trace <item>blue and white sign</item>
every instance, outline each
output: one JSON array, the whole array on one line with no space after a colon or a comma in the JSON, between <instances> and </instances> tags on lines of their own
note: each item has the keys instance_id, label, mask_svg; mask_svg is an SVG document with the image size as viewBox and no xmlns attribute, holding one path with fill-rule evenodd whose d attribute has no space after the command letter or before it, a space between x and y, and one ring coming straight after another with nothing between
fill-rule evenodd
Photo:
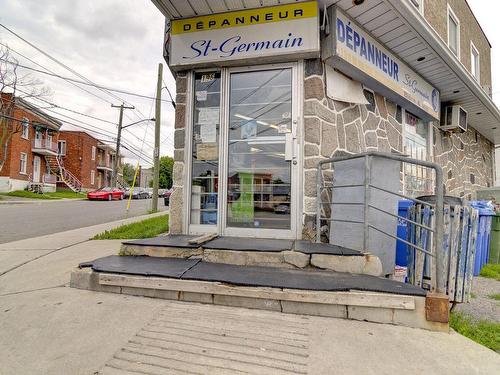
<instances>
[{"instance_id":1,"label":"blue and white sign","mask_svg":"<svg viewBox=\"0 0 500 375\"><path fill-rule=\"evenodd\" d=\"M333 65L341 59L340 65L344 66L349 65L357 69L361 74L352 77L363 83L363 77L367 77L370 81L374 80L406 101L411 103L435 119L439 119L440 111L440 104L439 91L431 85L399 59L380 43L373 38L346 15L337 8L334 12L335 16L333 17L330 36L326 41L334 46L326 46L327 53L323 55L323 59L327 61L331 58Z\"/></svg>"}]
</instances>

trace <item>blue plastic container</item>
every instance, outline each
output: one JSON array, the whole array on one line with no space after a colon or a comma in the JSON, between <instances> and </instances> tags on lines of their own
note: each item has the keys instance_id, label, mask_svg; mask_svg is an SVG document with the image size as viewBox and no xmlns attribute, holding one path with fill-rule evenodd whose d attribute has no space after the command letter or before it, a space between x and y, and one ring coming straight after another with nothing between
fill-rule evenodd
<instances>
[{"instance_id":1,"label":"blue plastic container","mask_svg":"<svg viewBox=\"0 0 500 375\"><path fill-rule=\"evenodd\" d=\"M407 267L408 263L408 256L407 245L403 242L398 240L396 243L396 259L395 263L399 266ZM398 216L404 217L408 217L408 211L409 207L413 206L414 202L410 200L400 200L398 206ZM397 237L407 241L407 234L408 222L404 220L398 218L397 233Z\"/></svg>"},{"instance_id":2,"label":"blue plastic container","mask_svg":"<svg viewBox=\"0 0 500 375\"><path fill-rule=\"evenodd\" d=\"M486 201L471 201L470 206L479 210L479 219L475 252L474 261L473 275L478 276L482 267L488 262L489 251L492 219L495 213L491 208L489 208Z\"/></svg>"}]
</instances>

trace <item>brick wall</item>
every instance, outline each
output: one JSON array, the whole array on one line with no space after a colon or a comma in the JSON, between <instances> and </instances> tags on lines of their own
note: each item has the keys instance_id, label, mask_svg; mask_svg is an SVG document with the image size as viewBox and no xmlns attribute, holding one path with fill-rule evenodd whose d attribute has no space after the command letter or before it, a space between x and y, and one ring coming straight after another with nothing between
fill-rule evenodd
<instances>
[{"instance_id":1,"label":"brick wall","mask_svg":"<svg viewBox=\"0 0 500 375\"><path fill-rule=\"evenodd\" d=\"M63 158L64 167L66 168L82 182L83 188L88 189L97 188L97 148L99 141L88 134L84 132L74 131L62 131L59 136L59 140L66 140L66 154ZM95 170L95 179L94 184L91 184L91 170ZM95 160L92 160L92 149L93 145L96 149L96 155Z\"/></svg>"},{"instance_id":2,"label":"brick wall","mask_svg":"<svg viewBox=\"0 0 500 375\"><path fill-rule=\"evenodd\" d=\"M471 67L471 49L470 44L471 40L480 53L480 83L482 86L486 85L491 87L491 49L487 39L468 5L465 0L425 0L424 7L424 16L429 23L444 41L447 45L447 5L448 3L460 22L460 61L470 73Z\"/></svg>"},{"instance_id":3,"label":"brick wall","mask_svg":"<svg viewBox=\"0 0 500 375\"><path fill-rule=\"evenodd\" d=\"M17 119L27 118L29 121L29 132L28 139L22 138L22 132L14 133L9 143L7 160L0 174L0 176L4 176L19 180L28 181L31 174L33 174L33 164L34 156L39 156L41 161L40 170L40 176L42 177L47 170L44 156L31 153L32 147L32 142L35 138L35 129L32 125L33 121L42 122L40 118L35 115L28 112L21 108L16 107L12 116ZM27 153L27 159L26 174L20 173L20 153ZM52 138L53 142L57 142L58 133L53 133ZM45 133L43 133L43 137L45 138Z\"/></svg>"}]
</instances>

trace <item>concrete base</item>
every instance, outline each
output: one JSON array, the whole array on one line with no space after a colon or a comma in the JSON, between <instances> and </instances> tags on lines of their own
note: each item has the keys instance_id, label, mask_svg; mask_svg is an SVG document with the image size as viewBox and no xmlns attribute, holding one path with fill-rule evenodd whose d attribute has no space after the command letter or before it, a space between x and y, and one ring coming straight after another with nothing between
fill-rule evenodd
<instances>
[{"instance_id":1,"label":"concrete base","mask_svg":"<svg viewBox=\"0 0 500 375\"><path fill-rule=\"evenodd\" d=\"M214 282L209 282L116 274L110 274L94 272L90 268L74 269L71 275L70 286L74 288L175 300L186 301L268 310L280 311L287 313L342 318L399 325L436 331L448 331L448 323L432 322L426 319L425 297L354 291L344 292L328 292L273 288L251 287L244 287Z\"/></svg>"},{"instance_id":2,"label":"concrete base","mask_svg":"<svg viewBox=\"0 0 500 375\"><path fill-rule=\"evenodd\" d=\"M153 246L125 243L121 247L119 255L128 256L141 256L187 258L195 257L207 262L251 266L262 266L286 268L317 268L357 274L364 274L378 276L382 276L382 265L378 257L370 254L358 255L314 254L308 254L297 250L277 251L261 251L239 250L216 249L199 247L200 248L192 248L168 246Z\"/></svg>"}]
</instances>

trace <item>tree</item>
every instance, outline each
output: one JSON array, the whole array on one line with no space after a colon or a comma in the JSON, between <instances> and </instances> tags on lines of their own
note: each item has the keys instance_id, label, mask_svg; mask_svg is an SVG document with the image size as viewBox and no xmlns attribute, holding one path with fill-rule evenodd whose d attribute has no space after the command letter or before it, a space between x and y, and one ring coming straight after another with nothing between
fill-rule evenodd
<instances>
[{"instance_id":1,"label":"tree","mask_svg":"<svg viewBox=\"0 0 500 375\"><path fill-rule=\"evenodd\" d=\"M28 75L20 76L18 72L19 65L17 60L12 56L8 47L2 45L0 48L0 173L7 159L8 147L13 135L22 131L23 127L21 119L14 118L14 110L19 99L38 98L49 95L49 90L41 86L41 81L32 78Z\"/></svg>"},{"instance_id":2,"label":"tree","mask_svg":"<svg viewBox=\"0 0 500 375\"><path fill-rule=\"evenodd\" d=\"M124 163L122 168L123 178L126 183L130 186L132 186L133 181L135 173L135 168L132 164L128 163Z\"/></svg>"},{"instance_id":3,"label":"tree","mask_svg":"<svg viewBox=\"0 0 500 375\"><path fill-rule=\"evenodd\" d=\"M172 178L174 159L168 156L161 156L160 159L159 183L159 188L164 189L168 189L172 187L173 182ZM153 180L152 179L149 184L151 188L153 184Z\"/></svg>"}]
</instances>

